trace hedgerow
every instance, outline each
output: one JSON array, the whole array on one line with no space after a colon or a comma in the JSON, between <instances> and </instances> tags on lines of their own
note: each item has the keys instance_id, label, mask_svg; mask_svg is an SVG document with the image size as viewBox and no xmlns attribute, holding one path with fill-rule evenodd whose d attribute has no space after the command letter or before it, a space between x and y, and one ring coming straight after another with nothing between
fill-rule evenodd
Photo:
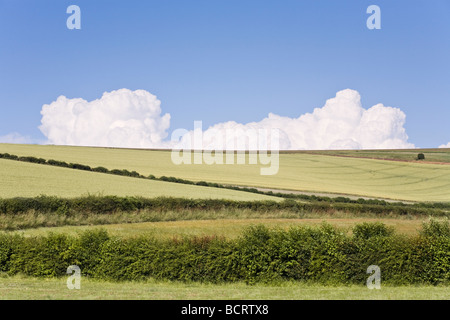
<instances>
[{"instance_id":1,"label":"hedgerow","mask_svg":"<svg viewBox=\"0 0 450 320\"><path fill-rule=\"evenodd\" d=\"M33 211L39 213L59 212L61 214L69 215L73 212L80 212L104 214L116 212L129 212L147 209L160 211L197 210L246 209L259 212L280 211L285 211L297 213L307 212L332 214L336 212L344 212L356 214L372 214L381 216L385 215L449 217L450 213L446 210L408 206L400 206L366 205L350 203L301 202L290 199L279 201L266 200L262 201L238 201L223 199L195 199L164 197L151 198L137 197L102 196L92 195L73 198L62 198L42 195L34 198L19 197L4 199L0 199L0 214L19 214Z\"/></svg>"},{"instance_id":2,"label":"hedgerow","mask_svg":"<svg viewBox=\"0 0 450 320\"><path fill-rule=\"evenodd\" d=\"M329 225L324 224L320 227L294 227L288 230L272 229L258 225L246 229L238 239L228 239L211 236L161 240L146 236L128 238L112 237L103 230L87 231L78 237L58 234L36 237L29 237L7 234L0 235L0 271L12 274L19 273L32 276L45 277L65 276L68 265L79 265L83 276L114 281L144 280L150 278L183 281L196 281L212 283L242 281L249 283L289 280L339 284L364 284L368 276L366 272L369 265L380 266L382 282L394 284L450 284L450 236L441 234L423 234L407 237L388 232L381 232L348 235ZM381 230L379 225L370 226L366 224L363 229Z\"/></svg>"}]
</instances>

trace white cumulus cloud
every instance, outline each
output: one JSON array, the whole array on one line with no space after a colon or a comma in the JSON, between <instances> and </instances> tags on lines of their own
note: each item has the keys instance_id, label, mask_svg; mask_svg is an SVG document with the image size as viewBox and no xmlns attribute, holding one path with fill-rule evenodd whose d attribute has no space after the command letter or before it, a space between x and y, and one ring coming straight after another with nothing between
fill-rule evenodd
<instances>
[{"instance_id":1,"label":"white cumulus cloud","mask_svg":"<svg viewBox=\"0 0 450 320\"><path fill-rule=\"evenodd\" d=\"M229 142L233 137L233 132L260 132L267 133L267 145L270 145L270 133L276 128L279 132L279 150L346 149L379 149L414 148L414 145L408 142L408 138L404 126L406 115L399 109L378 104L368 109L362 108L359 92L348 89L337 92L335 97L327 100L323 107L314 109L312 113L307 113L295 118L285 117L271 113L261 121L242 124L231 121L214 125L202 132L203 146L224 145L226 150ZM183 137L182 144L185 147L195 139L194 130ZM252 135L248 133L246 148L253 149L250 140ZM236 145L231 142L231 146Z\"/></svg>"},{"instance_id":2,"label":"white cumulus cloud","mask_svg":"<svg viewBox=\"0 0 450 320\"><path fill-rule=\"evenodd\" d=\"M450 141L449 143L445 144L439 146L438 148L450 148Z\"/></svg>"},{"instance_id":3,"label":"white cumulus cloud","mask_svg":"<svg viewBox=\"0 0 450 320\"><path fill-rule=\"evenodd\" d=\"M155 96L144 90L132 91L128 89L121 89L110 92L105 92L100 99L94 100L89 102L81 98L69 99L64 96L58 97L56 101L42 107L41 114L42 116L40 130L47 138L49 144L68 145L122 147L151 148L160 147L167 134L167 130L170 125L170 114L161 115L160 101Z\"/></svg>"},{"instance_id":4,"label":"white cumulus cloud","mask_svg":"<svg viewBox=\"0 0 450 320\"><path fill-rule=\"evenodd\" d=\"M282 150L311 149L377 149L414 148L414 144L410 144L404 127L406 116L400 109L377 104L367 109L362 107L359 92L349 89L339 91L334 98L327 100L324 106L295 118L286 117L271 113L259 122L252 122L244 124L231 121L216 124L208 128L199 128L195 130L179 132L171 142L167 133L170 126L170 115L161 113L160 101L155 96L144 90L135 90L121 89L110 92L105 92L101 98L89 102L81 98L69 99L64 96L58 97L56 101L42 107L42 116L40 129L50 144L145 148L169 148L178 145L178 139L182 136L182 145L186 147L209 149L221 144L227 149L233 148L238 149L240 136L246 136L245 149L254 149L253 139L260 140L257 147L274 145L273 137L277 138L277 147ZM267 138L261 146L262 133L267 134ZM201 141L192 141L200 136ZM275 130L278 135L272 134Z\"/></svg>"}]
</instances>

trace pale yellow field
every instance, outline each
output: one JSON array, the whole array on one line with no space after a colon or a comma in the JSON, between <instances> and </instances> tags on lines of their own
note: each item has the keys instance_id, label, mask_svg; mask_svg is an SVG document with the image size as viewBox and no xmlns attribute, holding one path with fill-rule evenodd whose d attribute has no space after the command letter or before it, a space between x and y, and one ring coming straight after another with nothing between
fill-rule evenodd
<instances>
[{"instance_id":1,"label":"pale yellow field","mask_svg":"<svg viewBox=\"0 0 450 320\"><path fill-rule=\"evenodd\" d=\"M74 197L91 194L102 195L158 197L158 196L196 198L222 198L236 200L280 200L278 198L238 191L173 183L142 179L63 168L2 159L0 159L0 198L19 197L32 197L42 195L47 195L65 197Z\"/></svg>"},{"instance_id":2,"label":"pale yellow field","mask_svg":"<svg viewBox=\"0 0 450 320\"><path fill-rule=\"evenodd\" d=\"M6 152L22 156L33 156L70 162L76 162L92 166L103 166L109 169L123 169L134 170L144 175L171 176L197 181L216 182L226 184L327 193L332 193L415 201L450 201L450 165L429 164L354 158L346 158L322 155L302 154L280 154L280 165L279 172L272 176L266 176L260 175L260 168L268 165L231 164L225 165L210 165L204 164L176 165L171 162L171 151L157 151L103 148L58 146L24 145L0 144L0 153Z\"/></svg>"}]
</instances>

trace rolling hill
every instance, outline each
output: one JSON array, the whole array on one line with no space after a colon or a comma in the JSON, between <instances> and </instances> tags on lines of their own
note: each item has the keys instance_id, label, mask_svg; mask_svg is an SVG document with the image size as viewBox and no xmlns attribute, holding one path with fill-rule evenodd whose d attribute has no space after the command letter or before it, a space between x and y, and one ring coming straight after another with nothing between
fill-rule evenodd
<instances>
[{"instance_id":1,"label":"rolling hill","mask_svg":"<svg viewBox=\"0 0 450 320\"><path fill-rule=\"evenodd\" d=\"M323 193L350 195L412 201L450 201L450 165L373 159L350 157L339 157L321 154L311 154L303 152L280 154L280 167L277 175L267 176L260 175L260 165L240 164L229 165L187 164L176 165L171 162L171 151L61 146L0 144L0 151L23 156L32 156L84 164L92 166L103 166L109 169L123 169L134 170L144 175L171 176L194 181L204 181L235 185Z\"/></svg>"},{"instance_id":2,"label":"rolling hill","mask_svg":"<svg viewBox=\"0 0 450 320\"><path fill-rule=\"evenodd\" d=\"M0 159L0 197L4 198L17 197L33 197L41 195L47 195L63 197L76 197L91 194L126 196L156 197L160 196L173 197L228 199L235 200L280 200L277 198L245 192L207 187L181 184L119 176L107 174L70 169L10 160Z\"/></svg>"}]
</instances>

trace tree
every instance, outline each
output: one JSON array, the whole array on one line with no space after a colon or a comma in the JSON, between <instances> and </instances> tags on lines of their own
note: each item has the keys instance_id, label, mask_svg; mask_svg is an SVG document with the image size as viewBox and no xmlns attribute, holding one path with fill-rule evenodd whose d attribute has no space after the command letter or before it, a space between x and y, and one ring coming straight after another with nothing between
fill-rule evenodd
<instances>
[{"instance_id":1,"label":"tree","mask_svg":"<svg viewBox=\"0 0 450 320\"><path fill-rule=\"evenodd\" d=\"M425 157L423 153L419 153L417 156L417 160L424 160L425 158Z\"/></svg>"}]
</instances>

